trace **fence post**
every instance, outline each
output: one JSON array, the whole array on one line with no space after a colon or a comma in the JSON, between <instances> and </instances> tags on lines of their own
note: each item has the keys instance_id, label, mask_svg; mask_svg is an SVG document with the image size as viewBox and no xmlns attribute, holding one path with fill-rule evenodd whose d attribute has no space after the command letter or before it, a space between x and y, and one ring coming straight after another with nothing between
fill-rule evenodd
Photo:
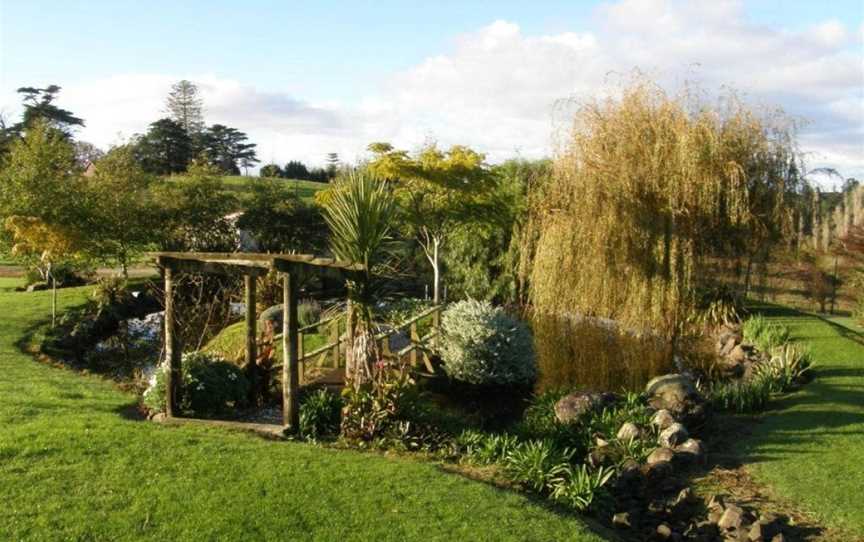
<instances>
[{"instance_id":1,"label":"fence post","mask_svg":"<svg viewBox=\"0 0 864 542\"><path fill-rule=\"evenodd\" d=\"M297 338L298 334L297 317L297 280L289 273L285 273L283 277L283 424L292 431L296 431L299 425L298 370L298 349Z\"/></svg>"},{"instance_id":2,"label":"fence post","mask_svg":"<svg viewBox=\"0 0 864 542\"><path fill-rule=\"evenodd\" d=\"M418 363L418 359L417 348L419 347L420 339L417 326L417 322L415 321L410 324L410 338L411 342L410 361L412 367L416 367Z\"/></svg>"},{"instance_id":3,"label":"fence post","mask_svg":"<svg viewBox=\"0 0 864 542\"><path fill-rule=\"evenodd\" d=\"M259 389L260 375L258 374L257 359L257 331L256 308L256 277L250 274L244 275L245 289L245 321L246 327L245 350L245 362L247 372L251 381L252 397L256 402L260 399L262 390Z\"/></svg>"},{"instance_id":4,"label":"fence post","mask_svg":"<svg viewBox=\"0 0 864 542\"><path fill-rule=\"evenodd\" d=\"M164 270L165 287L164 322L165 328L164 332L165 352L168 369L166 373L166 386L167 390L166 413L167 417L173 417L180 413L177 404L181 370L181 350L176 336L175 321L174 290L173 269L167 265Z\"/></svg>"},{"instance_id":5,"label":"fence post","mask_svg":"<svg viewBox=\"0 0 864 542\"><path fill-rule=\"evenodd\" d=\"M341 348L340 349L341 343L339 329L340 318L336 317L331 324L330 342L335 342L335 346L332 350L333 353L332 358L332 366L334 369L339 367L340 354Z\"/></svg>"}]
</instances>

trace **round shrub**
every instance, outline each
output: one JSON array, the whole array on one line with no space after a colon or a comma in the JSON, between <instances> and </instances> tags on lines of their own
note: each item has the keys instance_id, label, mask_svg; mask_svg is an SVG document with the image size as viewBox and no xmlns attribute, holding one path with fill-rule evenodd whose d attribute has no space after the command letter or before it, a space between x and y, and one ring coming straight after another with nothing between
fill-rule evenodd
<instances>
[{"instance_id":1,"label":"round shrub","mask_svg":"<svg viewBox=\"0 0 864 542\"><path fill-rule=\"evenodd\" d=\"M246 400L249 390L249 383L244 373L234 365L217 356L201 352L191 352L183 354L181 362L181 382L178 392L178 405L182 413L189 413L199 416L204 416L220 414L231 408L242 405ZM167 398L165 373L168 368L163 365L156 370L150 380L150 384L143 395L143 404L152 411L161 412L165 410Z\"/></svg>"},{"instance_id":2,"label":"round shrub","mask_svg":"<svg viewBox=\"0 0 864 542\"><path fill-rule=\"evenodd\" d=\"M485 301L467 300L451 304L442 314L442 329L443 337L441 352L445 372L453 379L471 384L486 385L506 385L523 386L532 384L536 377L536 363L531 333L524 323L510 316L501 309Z\"/></svg>"}]
</instances>

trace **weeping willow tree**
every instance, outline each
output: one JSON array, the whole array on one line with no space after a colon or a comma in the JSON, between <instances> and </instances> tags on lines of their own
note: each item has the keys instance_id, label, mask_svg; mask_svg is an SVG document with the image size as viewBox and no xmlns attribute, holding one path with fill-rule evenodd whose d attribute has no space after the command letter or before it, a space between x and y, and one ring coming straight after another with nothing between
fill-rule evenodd
<instances>
[{"instance_id":1,"label":"weeping willow tree","mask_svg":"<svg viewBox=\"0 0 864 542\"><path fill-rule=\"evenodd\" d=\"M356 389L372 380L374 376L374 364L380 357L374 335L372 310L378 296L380 284L376 277L387 264L393 219L396 209L393 197L385 182L379 180L366 171L351 171L336 181L325 206L325 219L331 231L330 243L332 252L338 259L363 264L363 270L353 274L347 283L348 295L347 317L349 342L346 363L346 373Z\"/></svg>"},{"instance_id":2,"label":"weeping willow tree","mask_svg":"<svg viewBox=\"0 0 864 542\"><path fill-rule=\"evenodd\" d=\"M693 100L692 95L670 96L651 84L641 82L623 91L618 97L589 103L579 108L569 141L554 163L552 179L532 205L529 228L524 239L522 272L530 283L533 308L538 313L614 319L622 329L644 331L674 341L697 316L697 288L712 278L713 268L727 258L752 258L783 238L793 221L785 202L800 186L792 126L781 114L762 115L748 109L734 96L725 97L715 108Z\"/></svg>"}]
</instances>

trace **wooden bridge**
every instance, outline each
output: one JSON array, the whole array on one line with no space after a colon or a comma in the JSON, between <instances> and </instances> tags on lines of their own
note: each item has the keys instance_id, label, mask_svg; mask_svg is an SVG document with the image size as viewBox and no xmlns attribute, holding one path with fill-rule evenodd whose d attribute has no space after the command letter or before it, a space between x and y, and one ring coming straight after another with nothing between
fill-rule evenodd
<instances>
[{"instance_id":1,"label":"wooden bridge","mask_svg":"<svg viewBox=\"0 0 864 542\"><path fill-rule=\"evenodd\" d=\"M297 332L299 375L299 385L320 384L330 386L340 386L344 383L345 347L347 340L344 329L345 321L344 315L340 314L300 328ZM437 346L440 327L441 304L428 308L395 326L390 326L375 335L375 339L384 356L407 364L419 371L430 375L435 373L430 351ZM305 336L312 331L320 335L323 327L328 331L323 334L329 337L329 342L309 352L304 352ZM391 340L402 336L407 337L408 344L394 351L391 347ZM429 330L421 335L421 324L428 324ZM274 342L282 339L282 333L274 335ZM282 363L275 363L272 368L277 369L282 367Z\"/></svg>"},{"instance_id":2,"label":"wooden bridge","mask_svg":"<svg viewBox=\"0 0 864 542\"><path fill-rule=\"evenodd\" d=\"M242 275L244 279L246 337L245 360L247 365L256 365L258 358L258 348L256 302L256 279L272 270L281 274L283 283L283 317L281 338L283 354L281 364L283 429L295 432L299 424L299 388L301 379L311 375L310 368L321 367L337 385L342 357L347 339L343 339L338 318L331 322L330 342L312 352L301 353L303 334L328 322L320 322L300 329L298 325L298 313L299 281L311 275L349 280L365 270L361 264L303 254L219 253L192 252L160 252L151 254L164 271L165 290L165 351L169 369L166 374L167 399L166 416L172 420L179 411L177 402L181 363L181 351L175 327L174 281L177 274L184 273L230 275ZM438 338L441 306L435 306L394 328L380 333L376 336L384 353L402 358L406 356L416 366L421 360L426 370L433 369L425 346ZM410 344L396 352L391 352L389 341L391 337L405 329L409 330ZM419 333L420 320L430 315L433 321L432 331L421 337ZM322 377L322 384L328 380ZM330 367L325 366L330 359Z\"/></svg>"}]
</instances>

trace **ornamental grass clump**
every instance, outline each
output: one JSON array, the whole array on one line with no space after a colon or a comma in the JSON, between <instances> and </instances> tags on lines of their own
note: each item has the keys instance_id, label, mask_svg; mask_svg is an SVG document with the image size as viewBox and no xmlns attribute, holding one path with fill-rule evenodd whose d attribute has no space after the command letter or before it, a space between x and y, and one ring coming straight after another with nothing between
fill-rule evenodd
<instances>
[{"instance_id":1,"label":"ornamental grass clump","mask_svg":"<svg viewBox=\"0 0 864 542\"><path fill-rule=\"evenodd\" d=\"M530 386L536 379L535 357L531 333L524 323L509 315L502 309L487 302L469 299L452 304L442 314L442 344L440 352L446 374L454 380L477 385Z\"/></svg>"},{"instance_id":2,"label":"ornamental grass clump","mask_svg":"<svg viewBox=\"0 0 864 542\"><path fill-rule=\"evenodd\" d=\"M697 296L700 280L711 277L708 259L749 260L790 233L794 221L787 204L803 183L790 125L781 114L759 115L729 95L717 107L694 99L694 95L671 96L655 86L643 83L624 90L618 97L587 103L578 110L570 137L554 164L552 179L533 201L523 246L522 274L529 280L535 314L567 314L614 319L622 328L639 333L656 333L673 343L701 320Z\"/></svg>"},{"instance_id":3,"label":"ornamental grass clump","mask_svg":"<svg viewBox=\"0 0 864 542\"><path fill-rule=\"evenodd\" d=\"M745 321L742 327L743 338L748 342L754 345L763 352L770 353L775 349L781 347L790 341L790 331L788 327L770 321L761 315L755 315Z\"/></svg>"}]
</instances>

